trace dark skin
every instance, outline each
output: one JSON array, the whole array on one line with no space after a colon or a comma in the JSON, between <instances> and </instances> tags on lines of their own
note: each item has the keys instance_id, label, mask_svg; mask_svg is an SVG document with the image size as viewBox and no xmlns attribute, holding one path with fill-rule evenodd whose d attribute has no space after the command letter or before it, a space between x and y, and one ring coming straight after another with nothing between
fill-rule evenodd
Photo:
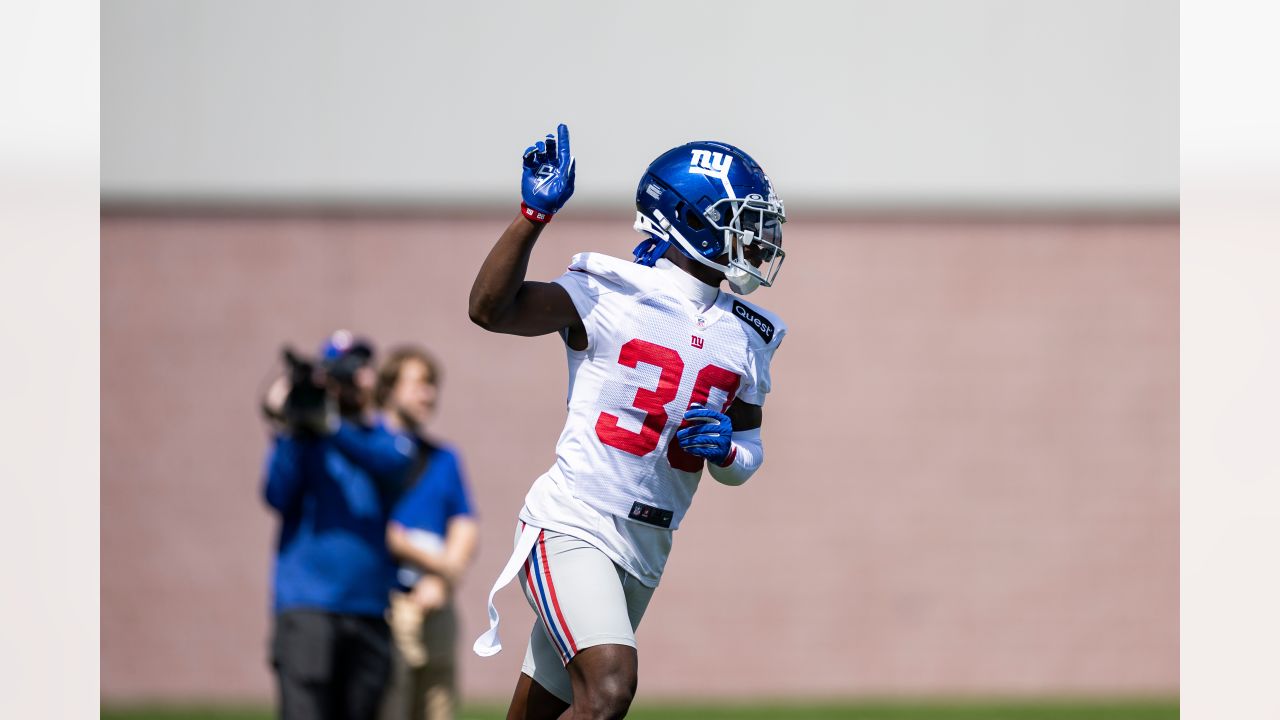
<instances>
[{"instance_id":1,"label":"dark skin","mask_svg":"<svg viewBox=\"0 0 1280 720\"><path fill-rule=\"evenodd\" d=\"M638 660L636 648L618 644L602 644L580 650L566 666L570 676L574 700L572 706L554 695L526 674L520 674L507 715L507 720L534 720L620 718L625 716L636 691Z\"/></svg>"},{"instance_id":2,"label":"dark skin","mask_svg":"<svg viewBox=\"0 0 1280 720\"><path fill-rule=\"evenodd\" d=\"M471 320L488 331L524 336L535 336L564 332L565 342L576 351L587 348L587 332L566 290L554 283L525 280L531 252L545 226L520 216L511 223L488 254L474 282L469 298L469 313ZM566 666L570 677L574 700L572 707L524 674L519 677L507 716L508 720L534 720L616 718L624 717L636 692L638 659L635 647L618 644L602 644L580 650ZM673 245L663 257L707 285L718 288L724 274L684 256ZM726 411L735 429L753 429L762 426L762 407L737 400Z\"/></svg>"}]
</instances>

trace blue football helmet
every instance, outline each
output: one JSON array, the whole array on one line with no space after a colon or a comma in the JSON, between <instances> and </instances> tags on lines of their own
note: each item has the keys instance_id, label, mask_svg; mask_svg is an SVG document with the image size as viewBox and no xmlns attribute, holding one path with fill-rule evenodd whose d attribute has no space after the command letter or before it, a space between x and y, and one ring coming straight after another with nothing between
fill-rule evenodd
<instances>
[{"instance_id":1,"label":"blue football helmet","mask_svg":"<svg viewBox=\"0 0 1280 720\"><path fill-rule=\"evenodd\" d=\"M652 266L673 242L682 253L704 265L722 271L734 291L743 294L773 283L783 259L781 224L786 221L784 206L760 165L745 152L729 144L711 141L697 141L669 150L653 161L640 181L636 195L637 217L634 229L649 236L634 252L637 262Z\"/></svg>"}]
</instances>

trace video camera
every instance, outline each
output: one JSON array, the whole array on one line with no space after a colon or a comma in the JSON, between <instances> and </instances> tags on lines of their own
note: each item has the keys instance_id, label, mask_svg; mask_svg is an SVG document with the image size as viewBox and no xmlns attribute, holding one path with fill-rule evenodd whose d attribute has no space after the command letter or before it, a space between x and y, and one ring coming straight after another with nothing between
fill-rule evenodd
<instances>
[{"instance_id":1,"label":"video camera","mask_svg":"<svg viewBox=\"0 0 1280 720\"><path fill-rule=\"evenodd\" d=\"M346 412L354 394L356 373L372 359L373 351L367 343L355 340L345 331L339 331L322 347L320 359L314 359L300 354L287 345L281 351L287 370L290 388L282 406L280 419L292 428L305 430L324 427L330 407L331 394L342 412Z\"/></svg>"},{"instance_id":2,"label":"video camera","mask_svg":"<svg viewBox=\"0 0 1280 720\"><path fill-rule=\"evenodd\" d=\"M292 428L300 428L323 424L327 409L327 389L323 381L323 376L318 370L319 365L314 361L298 354L291 348L286 346L281 352L287 368L290 388L283 405L281 413L283 421Z\"/></svg>"}]
</instances>

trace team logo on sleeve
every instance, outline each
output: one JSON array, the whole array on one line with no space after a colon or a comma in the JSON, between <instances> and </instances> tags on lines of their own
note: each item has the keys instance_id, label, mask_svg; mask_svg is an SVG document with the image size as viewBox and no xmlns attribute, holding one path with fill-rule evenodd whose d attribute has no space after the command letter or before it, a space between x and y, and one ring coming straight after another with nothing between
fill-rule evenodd
<instances>
[{"instance_id":1,"label":"team logo on sleeve","mask_svg":"<svg viewBox=\"0 0 1280 720\"><path fill-rule=\"evenodd\" d=\"M767 344L772 341L774 335L775 329L772 323L740 302L736 300L733 303L733 313L742 321L758 333Z\"/></svg>"}]
</instances>

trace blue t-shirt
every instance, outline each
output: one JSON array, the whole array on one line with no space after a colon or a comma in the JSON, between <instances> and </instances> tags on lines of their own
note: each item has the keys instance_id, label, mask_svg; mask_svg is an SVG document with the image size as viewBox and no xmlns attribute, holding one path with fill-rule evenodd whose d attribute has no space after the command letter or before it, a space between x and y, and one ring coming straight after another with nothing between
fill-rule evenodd
<instances>
[{"instance_id":1,"label":"blue t-shirt","mask_svg":"<svg viewBox=\"0 0 1280 720\"><path fill-rule=\"evenodd\" d=\"M389 513L413 465L414 447L410 438L379 427L362 427L344 421L337 433L325 438L304 439L281 436L276 439L268 460L263 493L268 504L279 513L281 525L274 571L274 609L278 612L291 609L315 609L347 614L381 616L387 605L387 591L393 582L395 564L384 542Z\"/></svg>"},{"instance_id":2,"label":"blue t-shirt","mask_svg":"<svg viewBox=\"0 0 1280 720\"><path fill-rule=\"evenodd\" d=\"M466 482L464 478L458 454L451 447L423 445L419 450L428 454L425 466L416 481L410 479L410 485L392 511L391 520L407 529L411 541L430 552L438 552L442 549L449 521L454 517L474 515ZM410 566L402 566L397 576L403 590L411 587L422 574L418 569Z\"/></svg>"}]
</instances>

